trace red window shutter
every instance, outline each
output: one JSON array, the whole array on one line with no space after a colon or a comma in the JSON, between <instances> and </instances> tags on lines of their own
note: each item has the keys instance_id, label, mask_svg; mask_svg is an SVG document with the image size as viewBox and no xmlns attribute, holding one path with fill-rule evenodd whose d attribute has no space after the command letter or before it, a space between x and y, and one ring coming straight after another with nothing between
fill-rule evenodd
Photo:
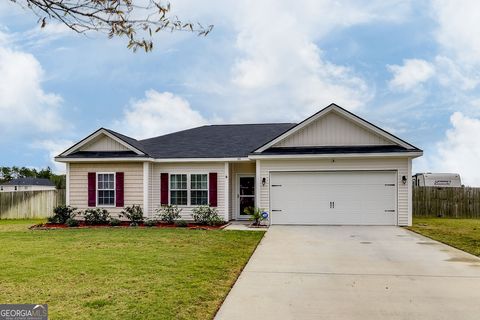
<instances>
[{"instance_id":1,"label":"red window shutter","mask_svg":"<svg viewBox=\"0 0 480 320\"><path fill-rule=\"evenodd\" d=\"M211 207L216 207L218 206L217 201L217 173L209 173L209 203Z\"/></svg>"},{"instance_id":2,"label":"red window shutter","mask_svg":"<svg viewBox=\"0 0 480 320\"><path fill-rule=\"evenodd\" d=\"M116 207L124 207L124 172L116 172L115 182L116 200Z\"/></svg>"},{"instance_id":3,"label":"red window shutter","mask_svg":"<svg viewBox=\"0 0 480 320\"><path fill-rule=\"evenodd\" d=\"M94 172L89 172L88 175L88 206L91 207L95 207L96 205L96 173Z\"/></svg>"},{"instance_id":4,"label":"red window shutter","mask_svg":"<svg viewBox=\"0 0 480 320\"><path fill-rule=\"evenodd\" d=\"M168 173L161 173L160 180L160 185L161 189L160 194L160 200L161 205L168 205L169 201L168 202L169 190L169 177Z\"/></svg>"}]
</instances>

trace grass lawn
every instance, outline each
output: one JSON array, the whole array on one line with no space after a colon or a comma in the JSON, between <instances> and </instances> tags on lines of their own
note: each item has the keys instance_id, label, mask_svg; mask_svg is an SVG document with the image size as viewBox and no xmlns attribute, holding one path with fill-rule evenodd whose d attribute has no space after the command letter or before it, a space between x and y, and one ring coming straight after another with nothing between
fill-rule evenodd
<instances>
[{"instance_id":1,"label":"grass lawn","mask_svg":"<svg viewBox=\"0 0 480 320\"><path fill-rule=\"evenodd\" d=\"M447 244L480 257L480 219L462 219L440 218L413 218L413 226L408 228L409 229L431 238Z\"/></svg>"},{"instance_id":2,"label":"grass lawn","mask_svg":"<svg viewBox=\"0 0 480 320\"><path fill-rule=\"evenodd\" d=\"M16 221L0 220L0 303L48 303L50 319L211 319L222 302L262 237L264 232L252 231L216 231L147 228L127 229L122 228L31 231L26 228L39 221Z\"/></svg>"}]
</instances>

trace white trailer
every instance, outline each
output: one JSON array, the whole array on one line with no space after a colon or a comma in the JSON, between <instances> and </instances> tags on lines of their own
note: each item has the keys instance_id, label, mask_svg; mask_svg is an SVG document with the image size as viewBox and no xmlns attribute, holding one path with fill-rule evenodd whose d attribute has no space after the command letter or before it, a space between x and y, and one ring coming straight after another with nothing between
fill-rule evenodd
<instances>
[{"instance_id":1,"label":"white trailer","mask_svg":"<svg viewBox=\"0 0 480 320\"><path fill-rule=\"evenodd\" d=\"M456 173L432 173L418 173L413 176L412 181L414 187L420 186L435 187L462 187L460 175Z\"/></svg>"}]
</instances>

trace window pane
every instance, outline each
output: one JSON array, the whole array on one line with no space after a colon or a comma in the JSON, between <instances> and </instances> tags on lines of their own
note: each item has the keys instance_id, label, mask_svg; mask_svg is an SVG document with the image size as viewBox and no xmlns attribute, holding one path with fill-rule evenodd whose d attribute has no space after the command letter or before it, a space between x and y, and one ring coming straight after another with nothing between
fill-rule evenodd
<instances>
[{"instance_id":1,"label":"window pane","mask_svg":"<svg viewBox=\"0 0 480 320\"><path fill-rule=\"evenodd\" d=\"M99 190L98 193L98 205L114 205L115 201L114 196L114 191Z\"/></svg>"},{"instance_id":2,"label":"window pane","mask_svg":"<svg viewBox=\"0 0 480 320\"><path fill-rule=\"evenodd\" d=\"M255 178L253 177L240 177L240 195L254 195L255 193L254 189L255 183Z\"/></svg>"},{"instance_id":3,"label":"window pane","mask_svg":"<svg viewBox=\"0 0 480 320\"><path fill-rule=\"evenodd\" d=\"M207 174L192 174L191 177L191 189L194 189L207 190L208 186L207 180L208 182Z\"/></svg>"},{"instance_id":4,"label":"window pane","mask_svg":"<svg viewBox=\"0 0 480 320\"><path fill-rule=\"evenodd\" d=\"M171 204L174 205L187 205L187 191L185 190L183 191L171 191L170 196L171 196L170 201Z\"/></svg>"},{"instance_id":5,"label":"window pane","mask_svg":"<svg viewBox=\"0 0 480 320\"><path fill-rule=\"evenodd\" d=\"M175 175L171 175L170 188L173 189L187 189L187 175L185 174L173 174Z\"/></svg>"},{"instance_id":6,"label":"window pane","mask_svg":"<svg viewBox=\"0 0 480 320\"><path fill-rule=\"evenodd\" d=\"M99 206L108 205L108 206L115 205L115 201L114 178L114 174L98 174L98 181L97 186L98 184L97 200Z\"/></svg>"},{"instance_id":7,"label":"window pane","mask_svg":"<svg viewBox=\"0 0 480 320\"><path fill-rule=\"evenodd\" d=\"M191 205L208 205L208 191L191 191Z\"/></svg>"},{"instance_id":8,"label":"window pane","mask_svg":"<svg viewBox=\"0 0 480 320\"><path fill-rule=\"evenodd\" d=\"M114 174L99 174L98 177L98 183L97 183L99 191L100 190L106 190L104 189L114 190Z\"/></svg>"}]
</instances>

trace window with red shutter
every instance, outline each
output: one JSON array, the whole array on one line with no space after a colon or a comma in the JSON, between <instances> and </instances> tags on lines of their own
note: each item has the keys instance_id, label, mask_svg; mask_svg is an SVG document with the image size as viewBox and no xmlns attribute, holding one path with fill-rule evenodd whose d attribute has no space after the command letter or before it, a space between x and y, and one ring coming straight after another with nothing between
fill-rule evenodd
<instances>
[{"instance_id":1,"label":"window with red shutter","mask_svg":"<svg viewBox=\"0 0 480 320\"><path fill-rule=\"evenodd\" d=\"M211 207L216 207L218 206L217 201L217 173L209 173L209 203Z\"/></svg>"},{"instance_id":2,"label":"window with red shutter","mask_svg":"<svg viewBox=\"0 0 480 320\"><path fill-rule=\"evenodd\" d=\"M116 196L116 207L124 207L124 172L116 172L116 178L115 176L116 182L115 186Z\"/></svg>"},{"instance_id":3,"label":"window with red shutter","mask_svg":"<svg viewBox=\"0 0 480 320\"><path fill-rule=\"evenodd\" d=\"M89 172L88 175L88 206L91 207L95 207L96 205L96 173L94 172Z\"/></svg>"}]
</instances>

